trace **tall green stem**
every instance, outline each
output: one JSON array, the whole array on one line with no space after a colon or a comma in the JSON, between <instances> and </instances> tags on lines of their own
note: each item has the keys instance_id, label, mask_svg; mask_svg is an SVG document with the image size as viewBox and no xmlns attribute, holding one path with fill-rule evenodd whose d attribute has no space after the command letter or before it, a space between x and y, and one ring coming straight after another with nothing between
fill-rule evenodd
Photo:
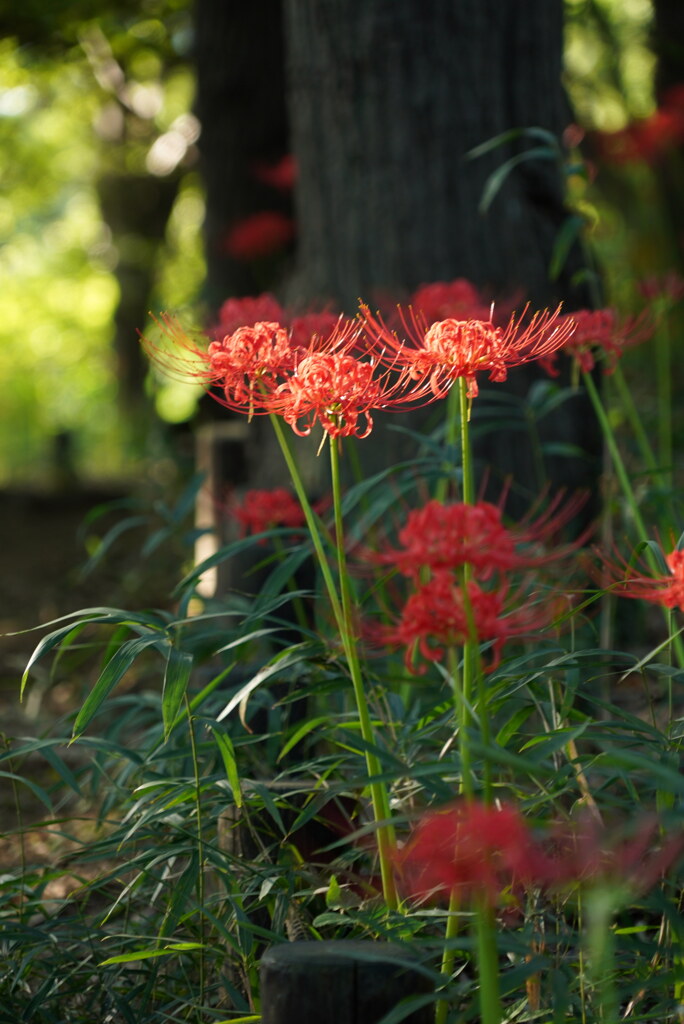
<instances>
[{"instance_id":1,"label":"tall green stem","mask_svg":"<svg viewBox=\"0 0 684 1024\"><path fill-rule=\"evenodd\" d=\"M310 503L295 459L288 442L280 420L276 415L271 414L270 419L287 466L291 480L303 511L308 528L336 623L340 623L343 619L342 608L328 560L325 553L317 520Z\"/></svg>"},{"instance_id":2,"label":"tall green stem","mask_svg":"<svg viewBox=\"0 0 684 1024\"><path fill-rule=\"evenodd\" d=\"M480 1020L481 1024L501 1024L503 1013L500 990L498 956L494 911L482 898L477 909L475 926L477 942L479 986Z\"/></svg>"},{"instance_id":3,"label":"tall green stem","mask_svg":"<svg viewBox=\"0 0 684 1024\"><path fill-rule=\"evenodd\" d=\"M474 669L477 657L477 641L470 638L463 645L463 671L459 673L458 654L454 648L449 648L449 670L454 697L456 718L458 725L458 740L460 764L460 793L470 801L474 795L474 786L469 737ZM456 424L460 424L460 432L462 467L462 499L464 503L474 504L474 488L469 433L469 409L466 380L458 378L458 391L453 387L448 396L458 394L458 416L453 399L447 411L447 444L456 444ZM455 955L452 943L458 932L458 912L459 901L456 891L452 890L450 896L441 966L441 973L447 985L451 977ZM468 620L471 638L474 633L471 608L468 597L468 585L472 575L470 564L464 563L461 576L464 607ZM448 1011L447 1000L439 1000L436 1005L435 1024L445 1024Z\"/></svg>"},{"instance_id":4,"label":"tall green stem","mask_svg":"<svg viewBox=\"0 0 684 1024\"><path fill-rule=\"evenodd\" d=\"M658 452L664 480L666 484L672 485L673 462L672 434L672 375L670 335L666 318L663 314L660 319L660 326L655 340L658 406Z\"/></svg>"},{"instance_id":5,"label":"tall green stem","mask_svg":"<svg viewBox=\"0 0 684 1024\"><path fill-rule=\"evenodd\" d=\"M332 482L340 592L338 592L324 548L319 527L302 481L300 472L278 417L271 414L271 421L288 468L293 485L303 510L337 627L339 631L352 682L361 732L366 748L365 754L376 830L376 837L385 902L388 908L396 909L398 902L391 864L391 850L394 844L394 831L390 821L389 799L384 784L378 780L382 770L377 756L372 749L374 741L372 725L365 693L354 631L350 585L346 566L338 451L335 443L330 442Z\"/></svg>"},{"instance_id":6,"label":"tall green stem","mask_svg":"<svg viewBox=\"0 0 684 1024\"><path fill-rule=\"evenodd\" d=\"M459 421L460 390L452 386L448 393L446 403L445 444L445 450L448 456L455 451L458 439ZM446 459L442 469L442 474L437 483L435 491L435 499L443 503L448 497L450 481L455 477L456 466L453 461Z\"/></svg>"},{"instance_id":7,"label":"tall green stem","mask_svg":"<svg viewBox=\"0 0 684 1024\"><path fill-rule=\"evenodd\" d=\"M201 796L201 783L193 717L187 692L184 697L185 709L188 722L195 788L195 799L197 826L198 873L197 878L197 896L199 908L199 932L198 969L199 1007L204 1007L206 981L205 962L205 925L204 912L205 902L203 822Z\"/></svg>"},{"instance_id":8,"label":"tall green stem","mask_svg":"<svg viewBox=\"0 0 684 1024\"><path fill-rule=\"evenodd\" d=\"M351 677L361 732L365 747L366 766L370 781L370 788L384 896L388 908L395 909L398 903L391 862L391 850L394 844L394 831L390 821L390 808L386 786L378 778L382 772L382 766L372 748L374 744L373 728L367 701L357 647L357 638L354 623L354 612L349 577L346 564L338 445L335 439L330 438L329 442L336 543L341 604L341 614L338 625Z\"/></svg>"}]
</instances>

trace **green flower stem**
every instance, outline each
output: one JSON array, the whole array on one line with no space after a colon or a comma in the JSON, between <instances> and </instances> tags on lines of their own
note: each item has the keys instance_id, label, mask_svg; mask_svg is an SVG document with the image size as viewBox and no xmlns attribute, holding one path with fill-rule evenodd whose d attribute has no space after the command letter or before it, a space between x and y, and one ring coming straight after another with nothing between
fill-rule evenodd
<instances>
[{"instance_id":1,"label":"green flower stem","mask_svg":"<svg viewBox=\"0 0 684 1024\"><path fill-rule=\"evenodd\" d=\"M657 387L658 403L658 450L664 481L671 486L672 482L673 456L672 440L673 436L672 413L672 375L670 334L665 316L660 317L660 326L655 339Z\"/></svg>"},{"instance_id":2,"label":"green flower stem","mask_svg":"<svg viewBox=\"0 0 684 1024\"><path fill-rule=\"evenodd\" d=\"M456 951L453 947L453 941L458 933L459 927L459 921L457 913L459 906L459 901L453 888L450 895L445 933L445 943L442 954L441 971L446 986L449 982L452 974ZM435 1012L435 1024L446 1024L448 1009L448 1000L441 999L436 1003Z\"/></svg>"},{"instance_id":3,"label":"green flower stem","mask_svg":"<svg viewBox=\"0 0 684 1024\"><path fill-rule=\"evenodd\" d=\"M496 942L496 930L493 910L482 898L477 909L475 921L477 944L479 987L480 1024L501 1024L503 1013L500 992L498 954Z\"/></svg>"},{"instance_id":4,"label":"green flower stem","mask_svg":"<svg viewBox=\"0 0 684 1024\"><path fill-rule=\"evenodd\" d=\"M204 853L202 804L201 799L201 781L193 718L189 700L186 692L184 696L185 709L188 723L195 788L195 800L197 824L197 851L198 855L197 898L199 909L199 932L198 969L199 1007L204 1006L206 983L205 958L204 954L205 942L205 921L204 917L205 899L204 868Z\"/></svg>"},{"instance_id":5,"label":"green flower stem","mask_svg":"<svg viewBox=\"0 0 684 1024\"><path fill-rule=\"evenodd\" d=\"M445 449L447 453L454 451L458 440L460 392L456 387L452 386L448 393L446 403L445 444ZM435 499L443 504L448 496L451 477L455 475L455 465L446 460L442 468L442 474L437 483L435 491Z\"/></svg>"},{"instance_id":6,"label":"green flower stem","mask_svg":"<svg viewBox=\"0 0 684 1024\"><path fill-rule=\"evenodd\" d=\"M270 419L286 463L296 493L303 511L330 602L334 618L338 624L343 620L342 608L328 560L323 547L320 528L306 493L297 464L278 416L271 414Z\"/></svg>"},{"instance_id":7,"label":"green flower stem","mask_svg":"<svg viewBox=\"0 0 684 1024\"><path fill-rule=\"evenodd\" d=\"M642 422L621 368L618 363L612 375L612 379L616 386L619 398L635 437L646 467L661 484L665 484L662 468L659 469L655 454L644 429Z\"/></svg>"},{"instance_id":8,"label":"green flower stem","mask_svg":"<svg viewBox=\"0 0 684 1024\"><path fill-rule=\"evenodd\" d=\"M615 943L612 924L616 907L614 895L611 891L608 882L601 886L594 886L586 893L586 937L592 986L597 998L600 1024L620 1024L619 1003L615 983Z\"/></svg>"},{"instance_id":9,"label":"green flower stem","mask_svg":"<svg viewBox=\"0 0 684 1024\"><path fill-rule=\"evenodd\" d=\"M470 406L470 401L467 396L467 381L461 376L458 380L459 410L462 468L462 499L465 504L473 505L475 500L474 487L474 481L469 432Z\"/></svg>"},{"instance_id":10,"label":"green flower stem","mask_svg":"<svg viewBox=\"0 0 684 1024\"><path fill-rule=\"evenodd\" d=\"M279 418L272 413L270 419L287 465L294 488L303 510L337 627L339 631L353 686L362 737L366 745L366 761L368 773L371 779L370 787L374 818L377 826L376 837L385 902L389 909L397 909L398 902L390 855L394 842L394 829L390 822L389 800L385 786L376 779L381 773L381 766L377 757L370 748L374 740L371 720L366 699L353 626L351 594L344 553L344 538L341 508L341 490L337 446L330 442L332 483L341 599L324 549L319 525L308 498L298 467Z\"/></svg>"},{"instance_id":11,"label":"green flower stem","mask_svg":"<svg viewBox=\"0 0 684 1024\"><path fill-rule=\"evenodd\" d=\"M582 376L604 436L622 491L636 525L640 540L648 544L649 536L637 504L633 489L623 461L619 451L615 435L593 379L590 373L583 371ZM680 668L684 668L684 644L678 635L671 638ZM645 554L653 573L659 574L659 570L649 546L645 548ZM669 625L667 609L664 609L666 621Z\"/></svg>"},{"instance_id":12,"label":"green flower stem","mask_svg":"<svg viewBox=\"0 0 684 1024\"><path fill-rule=\"evenodd\" d=\"M486 708L482 696L481 672L477 641L470 639L463 645L463 670L460 674L456 649L450 648L448 653L450 674L455 698L461 771L460 792L467 800L474 797L474 779L468 731L470 725L473 678L477 675L481 709L481 721L486 720ZM459 378L458 389L452 388L449 397L458 394L458 422L454 400L449 403L447 414L447 444L456 445L455 424L460 422L460 431L462 466L462 499L464 503L474 504L474 488L469 433L469 404L467 396L467 384L464 378ZM459 902L456 892L452 889L449 902L441 969L441 973L447 985L452 975L455 952L452 942L458 932L458 912ZM472 573L470 565L465 563L460 577L470 634L474 636L474 623L468 595L468 586ZM439 1000L436 1005L435 1024L446 1024L448 1005L447 1000ZM491 778L487 764L485 770L486 781ZM498 994L498 977L495 973L494 982ZM478 961L481 957L481 951L478 943ZM490 1024L493 1018L488 1021L483 1017L484 1024ZM488 794L492 783L486 783ZM490 732L487 726L486 735Z\"/></svg>"},{"instance_id":13,"label":"green flower stem","mask_svg":"<svg viewBox=\"0 0 684 1024\"><path fill-rule=\"evenodd\" d=\"M351 677L361 732L366 747L365 754L367 770L370 780L370 788L384 896L388 908L396 910L398 902L391 861L391 851L394 844L394 830L390 820L389 798L385 784L377 780L383 770L378 758L371 748L374 743L373 730L358 653L354 624L354 613L349 576L347 571L344 538L344 528L341 503L341 489L338 442L330 437L329 442L336 543L342 610L338 625Z\"/></svg>"},{"instance_id":14,"label":"green flower stem","mask_svg":"<svg viewBox=\"0 0 684 1024\"><path fill-rule=\"evenodd\" d=\"M641 539L647 542L648 534L635 498L632 486L623 461L619 451L614 432L591 374L586 371L582 371L582 377L600 425L624 496Z\"/></svg>"}]
</instances>

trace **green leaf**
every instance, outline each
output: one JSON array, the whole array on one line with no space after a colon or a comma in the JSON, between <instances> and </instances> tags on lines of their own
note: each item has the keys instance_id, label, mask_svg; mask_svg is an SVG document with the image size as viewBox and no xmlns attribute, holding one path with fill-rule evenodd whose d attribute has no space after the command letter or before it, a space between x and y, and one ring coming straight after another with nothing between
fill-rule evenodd
<instances>
[{"instance_id":1,"label":"green leaf","mask_svg":"<svg viewBox=\"0 0 684 1024\"><path fill-rule=\"evenodd\" d=\"M282 760L293 747L312 731L322 725L328 724L329 720L328 716L322 716L306 721L296 729L292 736L286 741L277 757L277 761Z\"/></svg>"},{"instance_id":2,"label":"green leaf","mask_svg":"<svg viewBox=\"0 0 684 1024\"><path fill-rule=\"evenodd\" d=\"M193 665L193 653L179 649L174 643L170 644L163 685L162 696L162 714L165 740L168 737L179 712L186 691Z\"/></svg>"},{"instance_id":3,"label":"green leaf","mask_svg":"<svg viewBox=\"0 0 684 1024\"><path fill-rule=\"evenodd\" d=\"M552 149L559 159L561 154L557 137L547 129L533 126L525 128L514 128L498 134L490 139L468 151L466 155L466 159L475 159L509 142L526 138L537 139L546 143L548 148Z\"/></svg>"},{"instance_id":4,"label":"green leaf","mask_svg":"<svg viewBox=\"0 0 684 1024\"><path fill-rule=\"evenodd\" d=\"M99 543L96 549L80 571L80 577L84 578L90 574L102 560L118 538L128 531L142 525L146 525L147 519L145 516L132 516L120 522L109 530Z\"/></svg>"},{"instance_id":5,"label":"green leaf","mask_svg":"<svg viewBox=\"0 0 684 1024\"><path fill-rule=\"evenodd\" d=\"M342 890L336 877L333 873L330 878L329 885L325 895L326 906L331 909L339 908L341 904Z\"/></svg>"},{"instance_id":6,"label":"green leaf","mask_svg":"<svg viewBox=\"0 0 684 1024\"><path fill-rule=\"evenodd\" d=\"M486 181L478 208L480 213L486 213L512 170L520 164L533 160L557 160L557 154L546 147L534 147L512 157L494 171Z\"/></svg>"},{"instance_id":7,"label":"green leaf","mask_svg":"<svg viewBox=\"0 0 684 1024\"><path fill-rule=\"evenodd\" d=\"M280 653L265 666L247 683L236 693L216 717L216 721L220 722L225 718L240 704L245 705L251 693L268 678L297 663L307 659L310 649L308 642L293 646L286 651Z\"/></svg>"},{"instance_id":8,"label":"green leaf","mask_svg":"<svg viewBox=\"0 0 684 1024\"><path fill-rule=\"evenodd\" d=\"M105 699L121 680L140 653L151 646L159 645L162 637L156 632L151 635L133 638L122 645L109 661L97 681L93 689L87 697L76 718L73 729L73 739L77 738L85 729L97 712Z\"/></svg>"},{"instance_id":9,"label":"green leaf","mask_svg":"<svg viewBox=\"0 0 684 1024\"><path fill-rule=\"evenodd\" d=\"M238 808L242 807L243 801L239 775L236 761L234 748L231 739L226 733L211 726L211 730L223 761L226 772L226 777L229 784L234 801Z\"/></svg>"},{"instance_id":10,"label":"green leaf","mask_svg":"<svg viewBox=\"0 0 684 1024\"><path fill-rule=\"evenodd\" d=\"M0 777L14 780L15 782L19 782L27 786L51 813L53 809L51 802L46 792L39 786L29 779L15 773L0 771Z\"/></svg>"},{"instance_id":11,"label":"green leaf","mask_svg":"<svg viewBox=\"0 0 684 1024\"><path fill-rule=\"evenodd\" d=\"M124 954L117 955L100 962L99 966L108 966L113 964L134 962L140 960L173 955L182 952L192 951L207 948L204 944L195 942L184 942L167 946L162 949L150 949Z\"/></svg>"},{"instance_id":12,"label":"green leaf","mask_svg":"<svg viewBox=\"0 0 684 1024\"><path fill-rule=\"evenodd\" d=\"M575 214L567 217L555 239L549 266L549 277L551 281L556 281L563 269L572 246L580 235L585 223L584 218Z\"/></svg>"}]
</instances>

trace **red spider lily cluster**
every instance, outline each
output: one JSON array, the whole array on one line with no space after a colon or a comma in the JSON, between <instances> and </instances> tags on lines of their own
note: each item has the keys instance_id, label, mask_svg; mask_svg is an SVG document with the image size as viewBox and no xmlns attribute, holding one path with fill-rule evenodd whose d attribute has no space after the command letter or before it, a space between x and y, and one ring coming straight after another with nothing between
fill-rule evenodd
<instances>
[{"instance_id":1,"label":"red spider lily cluster","mask_svg":"<svg viewBox=\"0 0 684 1024\"><path fill-rule=\"evenodd\" d=\"M562 353L572 358L583 372L592 372L598 359L602 361L604 373L613 373L619 359L627 348L635 346L651 336L654 326L646 314L620 319L614 309L606 308L598 310L582 310L574 312L567 317L575 325L572 334L559 349L539 360L541 366L552 376L558 376L557 358Z\"/></svg>"},{"instance_id":2,"label":"red spider lily cluster","mask_svg":"<svg viewBox=\"0 0 684 1024\"><path fill-rule=\"evenodd\" d=\"M656 574L641 560L640 565L603 558L600 575L601 583L619 596L644 600L661 605L668 609L684 611L684 550L677 548L663 556L669 573L661 575Z\"/></svg>"},{"instance_id":3,"label":"red spider lily cluster","mask_svg":"<svg viewBox=\"0 0 684 1024\"><path fill-rule=\"evenodd\" d=\"M297 434L308 435L317 422L329 437L366 437L373 428L373 411L402 409L444 398L456 380L465 378L470 398L477 394L476 373L487 372L494 381L505 381L509 368L550 355L567 341L575 328L571 319L547 311L511 319L504 328L489 320L449 318L429 325L422 312L398 310L405 335L404 339L364 305L359 316L353 319L324 312L295 315L282 309L270 295L248 300L232 300L222 306L219 323L211 332L214 339L206 349L193 344L176 319L163 314L158 324L174 345L177 355L160 355L148 344L158 361L182 371L184 355L193 355L193 375L212 388L214 396L230 409L250 415L264 413L281 415ZM463 293L462 282L437 286L442 291ZM455 299L441 296L442 309L455 309ZM482 307L468 307L471 312L485 313Z\"/></svg>"},{"instance_id":4,"label":"red spider lily cluster","mask_svg":"<svg viewBox=\"0 0 684 1024\"><path fill-rule=\"evenodd\" d=\"M422 314L411 307L399 311L403 335L391 330L380 316L373 315L367 306L362 305L361 309L365 330L379 350L381 360L385 362L401 359L411 380L427 382L434 399L444 398L457 379L464 378L467 383L467 396L472 399L478 395L477 372L488 372L491 382L504 382L511 368L548 357L566 343L574 331L573 319L560 316L560 309L536 313L530 318L512 316L505 327L496 326L491 320L449 318L429 325Z\"/></svg>"},{"instance_id":5,"label":"red spider lily cluster","mask_svg":"<svg viewBox=\"0 0 684 1024\"><path fill-rule=\"evenodd\" d=\"M433 500L410 512L398 536L399 545L369 556L371 560L397 569L415 586L395 624L376 630L377 639L392 647L405 648L407 666L412 670L416 652L429 661L442 660L446 649L458 647L471 640L491 644L490 672L498 665L504 643L513 638L529 635L548 624L556 604L546 598L543 604L530 602L526 578L514 586L510 573L555 561L574 551L582 539L549 552L544 548L577 511L582 498L570 501L560 510L558 497L545 513L514 528L505 527L500 508L482 500L472 505L458 502L446 504ZM469 565L469 579L464 582L463 567Z\"/></svg>"},{"instance_id":6,"label":"red spider lily cluster","mask_svg":"<svg viewBox=\"0 0 684 1024\"><path fill-rule=\"evenodd\" d=\"M395 864L402 888L408 897L422 901L433 901L455 893L463 904L484 901L491 906L516 898L524 889L562 890L574 887L607 884L623 887L633 894L647 892L675 864L684 850L684 836L676 834L659 844L657 820L640 821L634 835L622 836L619 830L610 831L589 815L554 828L541 838L536 836L519 810L510 804L487 805L475 800L462 800L447 807L426 813L414 829L406 844L395 853Z\"/></svg>"}]
</instances>

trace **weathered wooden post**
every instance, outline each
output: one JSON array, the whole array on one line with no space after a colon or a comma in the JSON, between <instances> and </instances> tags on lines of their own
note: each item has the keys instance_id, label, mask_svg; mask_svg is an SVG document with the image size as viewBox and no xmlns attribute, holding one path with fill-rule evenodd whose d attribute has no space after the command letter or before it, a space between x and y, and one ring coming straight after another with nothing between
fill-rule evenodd
<instances>
[{"instance_id":1,"label":"weathered wooden post","mask_svg":"<svg viewBox=\"0 0 684 1024\"><path fill-rule=\"evenodd\" d=\"M261 959L261 994L262 1024L377 1024L404 999L433 992L432 982L401 946L385 942L335 940L331 941L299 941L273 946ZM405 1024L431 1024L434 1016L434 1003L430 998L425 1005L419 1006L404 1018Z\"/></svg>"}]
</instances>

